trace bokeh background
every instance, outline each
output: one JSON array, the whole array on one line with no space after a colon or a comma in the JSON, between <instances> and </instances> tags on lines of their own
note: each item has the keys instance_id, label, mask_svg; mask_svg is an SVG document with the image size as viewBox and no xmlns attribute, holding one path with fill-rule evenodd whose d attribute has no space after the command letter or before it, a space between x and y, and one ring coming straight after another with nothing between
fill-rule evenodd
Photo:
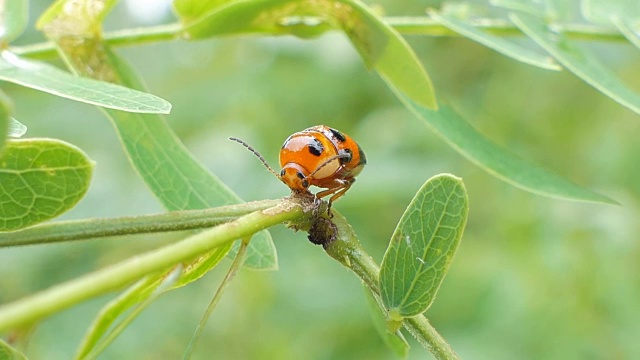
<instances>
[{"instance_id":1,"label":"bokeh background","mask_svg":"<svg viewBox=\"0 0 640 360\"><path fill-rule=\"evenodd\" d=\"M568 202L529 194L492 177L457 154L401 105L377 75L367 70L344 35L333 33L308 42L290 37L272 38L238 37L191 43L178 41L118 50L145 77L151 92L174 103L169 122L196 157L247 201L287 196L287 188L267 172L251 153L226 139L231 135L248 141L276 166L280 144L290 133L318 124L328 124L353 136L365 150L369 163L352 189L334 205L350 221L366 249L380 262L396 223L417 189L431 176L444 172L463 177L470 196L469 222L456 258L427 317L464 359L631 359L640 357L640 237L640 116L608 99L566 71L550 72L515 62L467 40L456 38L407 37L432 77L440 100L451 103L485 134L512 151L585 186L618 200L621 206ZM359 280L299 234L280 226L271 230L279 253L279 272L241 271L213 313L194 355L198 359L394 359L374 330ZM15 117L30 127L27 136L60 138L81 147L98 163L88 196L63 219L150 214L163 210L129 165L107 120L96 108L4 83L1 87L15 100ZM180 234L118 238L79 243L0 250L0 302L8 302L178 238ZM179 359L230 261L226 261L197 283L163 296L146 311L103 353L102 359ZM69 359L95 314L112 295L90 301L46 320L35 331L27 352L34 359ZM640 52L626 43L584 43L580 45L596 54L632 87L640 91ZM171 13L158 2L124 1L108 19L108 30L173 22ZM420 15L433 1L394 2L378 1L389 15ZM430 354L411 339L410 359L430 358ZM32 24L49 2L31 1ZM17 43L26 44L43 40L32 28Z\"/></svg>"}]
</instances>

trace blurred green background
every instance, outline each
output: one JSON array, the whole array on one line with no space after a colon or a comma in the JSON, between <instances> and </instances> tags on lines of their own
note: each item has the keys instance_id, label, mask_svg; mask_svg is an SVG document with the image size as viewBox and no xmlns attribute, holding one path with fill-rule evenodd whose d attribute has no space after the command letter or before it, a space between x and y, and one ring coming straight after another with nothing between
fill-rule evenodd
<instances>
[{"instance_id":1,"label":"blurred green background","mask_svg":"<svg viewBox=\"0 0 640 360\"><path fill-rule=\"evenodd\" d=\"M276 166L279 148L287 135L313 125L326 124L346 132L359 142L370 161L351 191L334 205L351 223L366 248L379 262L399 217L417 189L432 175L447 171L463 178L470 196L469 223L454 262L427 317L464 359L628 359L640 357L640 236L640 117L605 97L566 71L550 72L518 63L465 39L407 37L432 76L440 100L451 103L485 134L514 152L572 180L620 201L621 207L554 200L526 193L494 178L458 155L403 107L375 73L368 72L346 38L336 32L308 42L289 37L271 38L235 37L195 43L171 42L119 50L147 80L151 92L171 101L174 107L169 122L196 157L246 201L287 196L288 189L264 169L254 156L226 138L233 136L246 140ZM279 272L241 271L208 322L194 357L200 359L395 359L375 333L359 280L304 237L281 226L271 230L279 253ZM5 83L1 86L15 102L15 117L29 127L28 137L57 137L83 148L97 164L92 186L85 199L63 219L147 214L163 210L130 167L106 118L95 108ZM8 302L181 237L180 235L140 236L71 244L0 250L0 303ZM140 316L101 357L105 359L179 359L230 261L224 263L197 283L162 297ZM27 352L34 359L69 359L98 309L113 296L105 296L49 318L38 327ZM633 88L640 90L639 49L620 43L582 43L617 72ZM107 21L109 29L173 22L170 13L158 11L157 19L136 18L135 1L121 3ZM437 2L415 1L404 5L388 0L379 2L389 15L418 15ZM430 354L411 339L410 359L430 358ZM17 44L41 42L42 36L31 29ZM31 2L31 23L50 2Z\"/></svg>"}]
</instances>

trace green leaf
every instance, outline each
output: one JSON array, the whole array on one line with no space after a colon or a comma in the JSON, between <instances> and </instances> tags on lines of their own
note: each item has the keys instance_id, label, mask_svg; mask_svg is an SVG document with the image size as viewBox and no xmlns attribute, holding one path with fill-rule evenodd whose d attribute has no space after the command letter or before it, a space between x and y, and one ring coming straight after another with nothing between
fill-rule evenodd
<instances>
[{"instance_id":1,"label":"green leaf","mask_svg":"<svg viewBox=\"0 0 640 360\"><path fill-rule=\"evenodd\" d=\"M104 109L115 128L129 159L152 192L168 210L199 209L240 202L241 200L216 177L204 168L188 151L169 127L164 118L158 115L131 113ZM91 32L89 26L81 26L77 33L63 33L60 29L66 29L77 21L84 21L76 16L67 17L63 14L50 13L42 25L46 32L56 43L66 58L67 62L74 70L89 76L100 76L107 73L109 79L134 89L144 89L142 82L131 68L97 39L86 41L86 37L92 38L98 31ZM148 285L135 288L121 300L117 300L98 316L91 331L84 340L80 352L84 353L101 350L95 348L101 341L110 342L118 333L106 333L115 319L137 303L148 303L156 280L164 278L163 274L156 278L150 277ZM185 264L185 271L178 280L176 286L182 286L199 278L217 264L230 250L231 244L214 249L209 254L203 254L189 263ZM268 232L262 231L254 235L254 240L272 242ZM77 39L84 39L85 48L77 46ZM83 20L95 26L94 21L90 18ZM131 321L131 317L125 317L123 322ZM86 58L85 53L92 53L91 58ZM89 2L81 2L86 7Z\"/></svg>"},{"instance_id":2,"label":"green leaf","mask_svg":"<svg viewBox=\"0 0 640 360\"><path fill-rule=\"evenodd\" d=\"M50 5L48 9L41 15L36 24L37 28L43 30L50 36L59 36L71 33L77 34L80 32L91 35L100 30L102 23L104 19L116 4L119 0L103 0L81 1L57 0L54 4ZM74 27L70 29L63 24L73 23Z\"/></svg>"},{"instance_id":3,"label":"green leaf","mask_svg":"<svg viewBox=\"0 0 640 360\"><path fill-rule=\"evenodd\" d=\"M561 34L551 31L550 27L540 19L528 15L511 13L510 18L515 25L558 60L564 67L595 88L615 101L635 112L640 114L640 95L629 88L609 69L604 65L592 54L583 51L566 39Z\"/></svg>"},{"instance_id":4,"label":"green leaf","mask_svg":"<svg viewBox=\"0 0 640 360\"><path fill-rule=\"evenodd\" d=\"M400 34L376 15L366 6L357 0L346 0L342 2L352 7L336 11L335 17L341 20L340 25L359 51L366 63L370 64L390 86L400 91L417 103L427 108L434 109L438 107L434 91L429 76L412 49Z\"/></svg>"},{"instance_id":5,"label":"green leaf","mask_svg":"<svg viewBox=\"0 0 640 360\"><path fill-rule=\"evenodd\" d=\"M9 117L12 112L12 105L10 100L0 89L0 151L2 151L6 141L7 136L11 137L11 127L13 118Z\"/></svg>"},{"instance_id":6,"label":"green leaf","mask_svg":"<svg viewBox=\"0 0 640 360\"><path fill-rule=\"evenodd\" d=\"M94 163L79 149L72 145L58 140L48 139L27 139L25 140L9 140L0 156L0 231L12 231L36 224L53 218L72 208L85 194L90 184Z\"/></svg>"},{"instance_id":7,"label":"green leaf","mask_svg":"<svg viewBox=\"0 0 640 360\"><path fill-rule=\"evenodd\" d=\"M223 5L232 1L233 0L174 0L173 5L175 12L183 23L188 23L200 19L213 10Z\"/></svg>"},{"instance_id":8,"label":"green leaf","mask_svg":"<svg viewBox=\"0 0 640 360\"><path fill-rule=\"evenodd\" d=\"M640 3L635 0L611 0L605 1L581 0L581 6L582 14L587 20L593 23L605 25L614 26L633 44L640 49Z\"/></svg>"},{"instance_id":9,"label":"green leaf","mask_svg":"<svg viewBox=\"0 0 640 360\"><path fill-rule=\"evenodd\" d=\"M0 340L0 360L27 360L27 358L24 354L13 347L1 339Z\"/></svg>"},{"instance_id":10,"label":"green leaf","mask_svg":"<svg viewBox=\"0 0 640 360\"><path fill-rule=\"evenodd\" d=\"M468 213L468 202L466 190L461 179L447 174L442 174L429 179L421 188L406 209L395 230L381 266L380 275L381 298L392 320L398 320L420 314L427 310L433 301L453 259L464 230Z\"/></svg>"},{"instance_id":11,"label":"green leaf","mask_svg":"<svg viewBox=\"0 0 640 360\"><path fill-rule=\"evenodd\" d=\"M626 19L616 17L613 19L613 23L624 36L633 44L640 49L640 20L636 21L635 23Z\"/></svg>"},{"instance_id":12,"label":"green leaf","mask_svg":"<svg viewBox=\"0 0 640 360\"><path fill-rule=\"evenodd\" d=\"M430 17L450 29L466 37L515 60L545 69L558 71L562 69L553 59L545 54L541 54L511 42L502 37L493 35L479 30L470 24L457 17L452 11L451 6L447 6L444 11L440 13L433 11L429 12Z\"/></svg>"},{"instance_id":13,"label":"green leaf","mask_svg":"<svg viewBox=\"0 0 640 360\"><path fill-rule=\"evenodd\" d=\"M640 21L640 3L636 0L609 0L605 1L597 0L581 0L581 10L583 15L589 22L606 25L613 25L616 18L617 19L636 20Z\"/></svg>"},{"instance_id":14,"label":"green leaf","mask_svg":"<svg viewBox=\"0 0 640 360\"><path fill-rule=\"evenodd\" d=\"M270 239L263 237L257 237L252 239L247 249L246 257L243 263L243 267L244 267L256 270L278 270L278 263L275 246L272 241L267 241ZM236 242L228 255L234 259L240 246L240 242Z\"/></svg>"},{"instance_id":15,"label":"green leaf","mask_svg":"<svg viewBox=\"0 0 640 360\"><path fill-rule=\"evenodd\" d=\"M103 307L87 332L77 351L76 359L94 358L110 344L126 327L131 322L136 318L139 313L147 307L165 291L175 284L180 277L183 269L181 265L168 272L164 277L150 276L146 277L135 284ZM135 308L122 318L120 317L131 308Z\"/></svg>"},{"instance_id":16,"label":"green leaf","mask_svg":"<svg viewBox=\"0 0 640 360\"><path fill-rule=\"evenodd\" d=\"M170 113L171 104L157 96L109 83L72 75L45 63L20 58L8 51L1 51L0 56L0 79L69 99L113 109L139 113Z\"/></svg>"},{"instance_id":17,"label":"green leaf","mask_svg":"<svg viewBox=\"0 0 640 360\"><path fill-rule=\"evenodd\" d=\"M388 330L386 325L385 312L383 312L381 306L369 289L365 286L363 287L375 328L381 338L387 347L391 350L398 356L402 358L406 358L410 349L410 346L402 334L399 330L393 333Z\"/></svg>"},{"instance_id":18,"label":"green leaf","mask_svg":"<svg viewBox=\"0 0 640 360\"><path fill-rule=\"evenodd\" d=\"M19 138L23 136L27 131L27 127L14 118L9 116L8 137L13 138ZM2 143L0 143L0 150L2 147Z\"/></svg>"},{"instance_id":19,"label":"green leaf","mask_svg":"<svg viewBox=\"0 0 640 360\"><path fill-rule=\"evenodd\" d=\"M536 194L560 199L618 204L617 202L607 197L576 185L560 177L522 159L514 155L504 148L494 143L479 132L451 108L447 106L441 106L439 112L425 109L404 96L397 94L401 101L417 116L440 135L448 144L466 158L492 175L512 185Z\"/></svg>"},{"instance_id":20,"label":"green leaf","mask_svg":"<svg viewBox=\"0 0 640 360\"><path fill-rule=\"evenodd\" d=\"M28 4L27 0L5 0L0 3L0 44L4 42L7 44L22 34L25 29L28 22Z\"/></svg>"},{"instance_id":21,"label":"green leaf","mask_svg":"<svg viewBox=\"0 0 640 360\"><path fill-rule=\"evenodd\" d=\"M230 3L217 9L184 29L186 36L193 39L206 38L218 35L257 33L276 35L289 34L304 37L316 36L330 28L342 29L357 49L366 64L377 71L388 84L427 108L437 108L435 94L429 76L411 48L398 32L371 11L367 6L356 0L345 0L313 2L298 0L255 0Z\"/></svg>"}]
</instances>

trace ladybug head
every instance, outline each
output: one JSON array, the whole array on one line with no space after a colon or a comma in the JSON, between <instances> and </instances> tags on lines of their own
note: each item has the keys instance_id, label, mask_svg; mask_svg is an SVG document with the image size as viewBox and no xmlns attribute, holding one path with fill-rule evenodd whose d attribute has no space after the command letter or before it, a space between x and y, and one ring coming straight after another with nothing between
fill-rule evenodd
<instances>
[{"instance_id":1,"label":"ladybug head","mask_svg":"<svg viewBox=\"0 0 640 360\"><path fill-rule=\"evenodd\" d=\"M294 163L286 163L282 169L279 176L280 180L288 186L291 190L298 191L307 191L310 185L309 179L309 175L308 171L298 164Z\"/></svg>"}]
</instances>

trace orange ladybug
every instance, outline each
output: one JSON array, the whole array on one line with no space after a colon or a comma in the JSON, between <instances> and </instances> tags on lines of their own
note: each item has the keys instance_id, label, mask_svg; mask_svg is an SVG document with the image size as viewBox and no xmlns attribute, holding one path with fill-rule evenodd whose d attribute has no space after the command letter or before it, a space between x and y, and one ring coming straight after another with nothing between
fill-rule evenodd
<instances>
[{"instance_id":1,"label":"orange ladybug","mask_svg":"<svg viewBox=\"0 0 640 360\"><path fill-rule=\"evenodd\" d=\"M309 193L309 186L315 186L327 189L317 193L315 198L320 198L330 195L329 206L349 189L355 181L355 177L360 173L366 164L366 157L360 146L349 136L337 130L324 125L318 125L293 134L286 139L281 149L279 158L282 169L280 173L275 172L261 155L244 141L234 138L229 138L243 145L255 154L270 171L294 192Z\"/></svg>"}]
</instances>

